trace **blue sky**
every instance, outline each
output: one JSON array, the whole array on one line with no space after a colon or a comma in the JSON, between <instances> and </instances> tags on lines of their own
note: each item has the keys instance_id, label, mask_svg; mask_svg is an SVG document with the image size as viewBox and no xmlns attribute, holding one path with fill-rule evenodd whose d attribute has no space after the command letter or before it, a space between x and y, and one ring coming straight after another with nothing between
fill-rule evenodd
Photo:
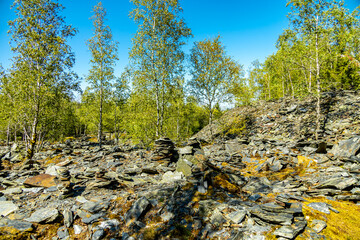
<instances>
[{"instance_id":1,"label":"blue sky","mask_svg":"<svg viewBox=\"0 0 360 240\"><path fill-rule=\"evenodd\" d=\"M257 59L262 61L275 51L275 43L279 35L288 25L287 14L291 9L286 7L286 0L259 0L255 1L247 0L180 0L183 11L183 17L195 36L189 40L188 44L184 49L187 54L195 41L200 41L206 38L212 38L219 34L228 54L240 63L247 69L251 62ZM61 14L66 17L66 23L72 25L78 29L78 34L69 42L76 56L76 62L74 69L80 77L84 77L89 69L90 54L85 43L92 36L92 23L89 19L92 15L92 8L99 0L60 0L59 2L66 8ZM107 23L112 30L114 39L119 42L119 60L116 67L115 73L118 77L128 62L128 53L131 46L131 40L137 29L136 24L127 16L134 6L127 0L102 0L103 4L107 11ZM14 10L10 9L13 0L0 0L0 63L5 68L10 66L11 53L9 43L10 38L7 34L8 27L7 22L15 18ZM346 4L351 11L360 4L360 0L345 0Z\"/></svg>"}]
</instances>

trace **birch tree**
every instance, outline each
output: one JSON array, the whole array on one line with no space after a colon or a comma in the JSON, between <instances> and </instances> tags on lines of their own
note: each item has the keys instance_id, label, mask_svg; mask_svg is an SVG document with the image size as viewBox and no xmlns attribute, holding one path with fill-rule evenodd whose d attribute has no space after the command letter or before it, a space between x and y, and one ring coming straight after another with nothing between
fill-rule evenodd
<instances>
[{"instance_id":1,"label":"birch tree","mask_svg":"<svg viewBox=\"0 0 360 240\"><path fill-rule=\"evenodd\" d=\"M76 31L71 25L67 25L60 13L63 8L57 1L49 0L15 0L13 5L17 18L9 22L10 28L12 50L14 54L13 60L13 64L10 70L10 83L14 91L12 97L16 107L19 120L22 123L28 146L27 158L31 159L35 151L39 127L45 121L47 109L53 108L52 103L58 98L69 93L78 86L75 75L71 70L74 63L74 56L69 45L67 43L67 39L75 35Z\"/></svg>"},{"instance_id":2,"label":"birch tree","mask_svg":"<svg viewBox=\"0 0 360 240\"><path fill-rule=\"evenodd\" d=\"M155 101L156 111L156 137L164 135L164 128L165 116L168 111L169 100L172 98L171 93L171 89L179 85L177 82L183 74L183 68L184 54L181 48L185 43L185 39L191 36L191 32L180 15L182 11L178 0L131 0L136 8L129 14L138 26L138 29L132 41L133 46L130 52L130 56L134 69L133 85L135 91L142 91L144 86Z\"/></svg>"},{"instance_id":3,"label":"birch tree","mask_svg":"<svg viewBox=\"0 0 360 240\"><path fill-rule=\"evenodd\" d=\"M206 106L208 113L209 124L211 124L213 120L213 113L215 105L223 102L228 95L230 86L233 80L241 75L241 66L234 61L228 56L226 54L225 49L220 40L220 36L213 39L206 39L199 42L195 42L194 46L191 50L190 60L191 68L190 72L192 77L188 83L190 90L195 97Z\"/></svg>"},{"instance_id":4,"label":"birch tree","mask_svg":"<svg viewBox=\"0 0 360 240\"><path fill-rule=\"evenodd\" d=\"M93 9L94 14L92 18L93 20L93 37L90 38L87 43L92 56L91 62L91 68L87 77L87 80L90 85L90 90L94 91L98 98L98 109L99 113L98 124L98 142L101 148L103 125L103 106L105 101L106 101L112 86L112 82L115 78L114 73L114 68L116 60L118 60L117 53L117 43L113 39L110 27L105 24L106 11L101 2L99 2Z\"/></svg>"}]
</instances>

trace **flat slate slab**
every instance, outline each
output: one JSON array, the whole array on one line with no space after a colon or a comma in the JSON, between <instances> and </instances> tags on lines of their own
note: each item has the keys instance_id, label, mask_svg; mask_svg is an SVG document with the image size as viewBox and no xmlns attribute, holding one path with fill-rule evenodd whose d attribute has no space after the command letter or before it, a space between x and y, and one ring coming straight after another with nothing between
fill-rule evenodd
<instances>
[{"instance_id":1,"label":"flat slate slab","mask_svg":"<svg viewBox=\"0 0 360 240\"><path fill-rule=\"evenodd\" d=\"M318 211L322 212L326 214L330 214L330 210L327 204L323 202L311 202L313 203L309 203L307 206L312 208Z\"/></svg>"},{"instance_id":2,"label":"flat slate slab","mask_svg":"<svg viewBox=\"0 0 360 240\"><path fill-rule=\"evenodd\" d=\"M13 228L19 231L29 231L29 232L33 230L33 225L31 223L17 220L12 220L5 218L4 218L0 220L0 228L3 227L8 227Z\"/></svg>"},{"instance_id":3,"label":"flat slate slab","mask_svg":"<svg viewBox=\"0 0 360 240\"><path fill-rule=\"evenodd\" d=\"M6 216L19 209L18 206L13 203L14 202L8 201L0 201L0 216Z\"/></svg>"},{"instance_id":4,"label":"flat slate slab","mask_svg":"<svg viewBox=\"0 0 360 240\"><path fill-rule=\"evenodd\" d=\"M29 178L25 180L24 185L32 187L43 187L47 188L49 187L56 186L56 184L54 180L57 177L49 174L39 174L41 175L34 176Z\"/></svg>"},{"instance_id":5,"label":"flat slate slab","mask_svg":"<svg viewBox=\"0 0 360 240\"><path fill-rule=\"evenodd\" d=\"M37 210L28 218L24 219L25 221L39 223L49 223L54 221L59 215L59 213L57 209L53 208L42 208L38 210Z\"/></svg>"},{"instance_id":6,"label":"flat slate slab","mask_svg":"<svg viewBox=\"0 0 360 240\"><path fill-rule=\"evenodd\" d=\"M360 150L360 136L356 136L347 140L340 141L337 145L335 145L331 151L335 156L340 157L348 157L355 156Z\"/></svg>"}]
</instances>

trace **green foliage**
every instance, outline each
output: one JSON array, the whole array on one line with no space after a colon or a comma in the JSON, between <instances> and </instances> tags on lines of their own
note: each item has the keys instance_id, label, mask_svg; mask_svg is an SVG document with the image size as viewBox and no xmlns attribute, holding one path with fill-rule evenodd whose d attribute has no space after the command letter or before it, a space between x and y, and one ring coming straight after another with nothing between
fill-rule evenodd
<instances>
[{"instance_id":1,"label":"green foliage","mask_svg":"<svg viewBox=\"0 0 360 240\"><path fill-rule=\"evenodd\" d=\"M251 63L251 65L248 70L248 78L244 77L244 73L240 72L239 76L231 83L229 91L234 97L237 105L249 105L257 99L258 85L263 78L263 74L264 72L259 61L256 60Z\"/></svg>"},{"instance_id":2,"label":"green foliage","mask_svg":"<svg viewBox=\"0 0 360 240\"><path fill-rule=\"evenodd\" d=\"M244 135L248 127L248 125L250 121L250 116L244 115L234 115L236 116L231 116L219 120L220 125L222 134L224 136L240 136Z\"/></svg>"},{"instance_id":3,"label":"green foliage","mask_svg":"<svg viewBox=\"0 0 360 240\"><path fill-rule=\"evenodd\" d=\"M115 80L114 71L114 66L117 59L118 61L117 52L117 43L113 41L111 31L109 26L105 25L106 10L103 7L102 3L100 1L93 9L94 13L93 18L94 36L88 40L88 45L92 56L91 63L91 68L87 77L87 80L90 85L89 91L94 91L96 101L91 101L98 106L98 111L99 115L98 120L98 141L101 146L103 126L103 114L104 108L111 95L112 80Z\"/></svg>"},{"instance_id":4,"label":"green foliage","mask_svg":"<svg viewBox=\"0 0 360 240\"><path fill-rule=\"evenodd\" d=\"M76 30L70 26L65 24L64 18L58 14L63 8L59 3L49 0L16 0L13 5L17 16L15 20L9 22L10 28L12 50L14 54L12 67L9 71L9 76L4 86L8 102L12 106L16 106L16 111L8 113L14 121L8 122L17 126L21 129L25 129L25 134L29 149L27 158L31 158L35 150L36 143L48 132L48 124L54 117L58 116L59 111L62 107L63 99L69 99L72 95L72 90L78 90L78 83L76 75L71 71L74 61L74 57L69 46L66 42L68 38L75 35Z\"/></svg>"},{"instance_id":5,"label":"green foliage","mask_svg":"<svg viewBox=\"0 0 360 240\"><path fill-rule=\"evenodd\" d=\"M359 44L359 12L356 10L350 13L345 7L343 1L297 0L292 0L287 3L291 8L289 16L290 28L285 30L279 37L277 44L277 52L267 58L262 68L263 74L257 81L260 88L260 98L265 99L274 99L291 96L302 97L317 92L318 96L321 91L327 91L331 89L358 89L360 85L359 78L360 67Z\"/></svg>"},{"instance_id":6,"label":"green foliage","mask_svg":"<svg viewBox=\"0 0 360 240\"><path fill-rule=\"evenodd\" d=\"M155 113L153 119L148 117L146 125L152 125L155 121L155 136L158 137L165 134L164 127L169 117L169 106L171 107L174 97L180 97L182 91L184 54L181 48L185 43L185 39L191 36L191 32L180 15L182 11L178 0L166 0L162 1L152 0L131 0L136 8L129 14L138 26L137 32L132 40L133 45L130 53L130 57L133 65L133 91L135 95L146 94L147 101L148 106L154 108L148 110ZM154 101L155 105L150 102Z\"/></svg>"},{"instance_id":7,"label":"green foliage","mask_svg":"<svg viewBox=\"0 0 360 240\"><path fill-rule=\"evenodd\" d=\"M194 47L191 50L190 60L191 68L190 72L192 77L188 83L192 95L205 105L208 110L210 125L212 122L214 107L217 103L221 103L225 100L229 98L229 94L231 91L231 85L233 81L238 81L242 73L242 67L226 55L225 49L220 40L220 36L217 37L194 43Z\"/></svg>"}]
</instances>

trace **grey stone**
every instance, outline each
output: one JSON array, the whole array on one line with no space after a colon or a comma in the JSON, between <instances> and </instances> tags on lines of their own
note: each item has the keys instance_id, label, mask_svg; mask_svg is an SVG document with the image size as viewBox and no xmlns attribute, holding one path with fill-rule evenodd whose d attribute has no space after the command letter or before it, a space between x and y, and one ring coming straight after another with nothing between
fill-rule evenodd
<instances>
[{"instance_id":1,"label":"grey stone","mask_svg":"<svg viewBox=\"0 0 360 240\"><path fill-rule=\"evenodd\" d=\"M76 212L76 213L81 219L83 223L88 224L94 222L105 215L106 214L102 212L95 214L91 214L85 211L78 209Z\"/></svg>"},{"instance_id":2,"label":"grey stone","mask_svg":"<svg viewBox=\"0 0 360 240\"><path fill-rule=\"evenodd\" d=\"M173 213L169 212L165 212L160 215L160 216L162 220L166 222L167 221L171 220L175 215Z\"/></svg>"},{"instance_id":3,"label":"grey stone","mask_svg":"<svg viewBox=\"0 0 360 240\"><path fill-rule=\"evenodd\" d=\"M10 214L19 209L18 206L13 203L14 202L8 201L0 201L0 216L6 216Z\"/></svg>"},{"instance_id":4,"label":"grey stone","mask_svg":"<svg viewBox=\"0 0 360 240\"><path fill-rule=\"evenodd\" d=\"M332 178L321 182L315 187L320 189L324 188L336 188L342 190L352 186L358 183L358 181L356 178L352 178L336 177L337 178Z\"/></svg>"},{"instance_id":5,"label":"grey stone","mask_svg":"<svg viewBox=\"0 0 360 240\"><path fill-rule=\"evenodd\" d=\"M73 212L71 210L67 209L66 209L63 211L64 221L65 226L69 228L72 224L74 220Z\"/></svg>"},{"instance_id":6,"label":"grey stone","mask_svg":"<svg viewBox=\"0 0 360 240\"><path fill-rule=\"evenodd\" d=\"M312 228L315 232L319 233L327 227L327 225L325 221L319 220L313 220L312 223Z\"/></svg>"},{"instance_id":7,"label":"grey stone","mask_svg":"<svg viewBox=\"0 0 360 240\"><path fill-rule=\"evenodd\" d=\"M96 213L100 211L101 210L106 210L109 206L109 202L99 201L95 202L91 201L86 201L81 208L91 213Z\"/></svg>"},{"instance_id":8,"label":"grey stone","mask_svg":"<svg viewBox=\"0 0 360 240\"><path fill-rule=\"evenodd\" d=\"M356 187L358 188L353 188L351 191L351 193L356 195L360 195L360 188Z\"/></svg>"},{"instance_id":9,"label":"grey stone","mask_svg":"<svg viewBox=\"0 0 360 240\"><path fill-rule=\"evenodd\" d=\"M254 194L248 197L250 198L247 198L251 201L256 201L261 198L261 195L259 194Z\"/></svg>"},{"instance_id":10,"label":"grey stone","mask_svg":"<svg viewBox=\"0 0 360 240\"><path fill-rule=\"evenodd\" d=\"M299 233L303 231L305 228L307 224L305 221L297 221L299 222L295 222L293 225L289 226L283 226L276 230L275 230L273 234L278 237L280 237L277 239L283 239L281 238L288 239L295 239Z\"/></svg>"},{"instance_id":11,"label":"grey stone","mask_svg":"<svg viewBox=\"0 0 360 240\"><path fill-rule=\"evenodd\" d=\"M103 230L107 229L113 232L118 231L120 227L118 226L120 226L120 222L116 219L112 219L105 221L99 223L101 224L97 226L101 229L105 229Z\"/></svg>"},{"instance_id":12,"label":"grey stone","mask_svg":"<svg viewBox=\"0 0 360 240\"><path fill-rule=\"evenodd\" d=\"M209 216L216 207L220 205L221 204L216 201L212 200L201 200L203 201L199 201L199 216L205 218Z\"/></svg>"},{"instance_id":13,"label":"grey stone","mask_svg":"<svg viewBox=\"0 0 360 240\"><path fill-rule=\"evenodd\" d=\"M328 214L330 214L330 210L327 204L323 202L311 202L313 203L309 203L307 206L312 208L318 211Z\"/></svg>"},{"instance_id":14,"label":"grey stone","mask_svg":"<svg viewBox=\"0 0 360 240\"><path fill-rule=\"evenodd\" d=\"M63 226L61 227L57 230L57 235L59 239L69 239L70 236L67 228Z\"/></svg>"},{"instance_id":15,"label":"grey stone","mask_svg":"<svg viewBox=\"0 0 360 240\"><path fill-rule=\"evenodd\" d=\"M8 195L21 194L23 192L22 188L18 187L13 187L15 188L8 188L2 191L2 193Z\"/></svg>"},{"instance_id":16,"label":"grey stone","mask_svg":"<svg viewBox=\"0 0 360 240\"><path fill-rule=\"evenodd\" d=\"M177 181L183 179L183 173L181 172L176 172L178 171L174 172L169 171L165 173L162 177L162 178L161 182L163 183L167 183Z\"/></svg>"},{"instance_id":17,"label":"grey stone","mask_svg":"<svg viewBox=\"0 0 360 240\"><path fill-rule=\"evenodd\" d=\"M94 240L99 240L103 238L104 234L105 233L103 229L100 229L96 231L95 230L94 234L93 234L91 239Z\"/></svg>"},{"instance_id":18,"label":"grey stone","mask_svg":"<svg viewBox=\"0 0 360 240\"><path fill-rule=\"evenodd\" d=\"M81 233L82 231L82 227L79 225L75 225L73 226L74 230L74 233L77 235Z\"/></svg>"},{"instance_id":19,"label":"grey stone","mask_svg":"<svg viewBox=\"0 0 360 240\"><path fill-rule=\"evenodd\" d=\"M337 157L349 157L354 156L359 153L360 147L360 136L356 136L347 140L340 141L339 143L332 148L331 153L332 153Z\"/></svg>"},{"instance_id":20,"label":"grey stone","mask_svg":"<svg viewBox=\"0 0 360 240\"><path fill-rule=\"evenodd\" d=\"M267 203L260 205L260 208L266 211L276 213L280 213L297 214L301 214L302 212L302 207L300 203L286 203L287 207L284 207L280 205L273 203Z\"/></svg>"},{"instance_id":21,"label":"grey stone","mask_svg":"<svg viewBox=\"0 0 360 240\"><path fill-rule=\"evenodd\" d=\"M42 208L37 210L28 218L24 219L25 221L39 223L50 223L54 221L59 215L59 213L57 209L53 208Z\"/></svg>"},{"instance_id":22,"label":"grey stone","mask_svg":"<svg viewBox=\"0 0 360 240\"><path fill-rule=\"evenodd\" d=\"M178 159L176 171L178 172L182 172L186 177L191 175L192 173L191 168L185 160L181 159L179 161Z\"/></svg>"},{"instance_id":23,"label":"grey stone","mask_svg":"<svg viewBox=\"0 0 360 240\"><path fill-rule=\"evenodd\" d=\"M146 197L142 197L136 201L125 215L125 220L127 224L130 223L131 220L135 220L136 221L146 213L151 208L151 204L147 198Z\"/></svg>"},{"instance_id":24,"label":"grey stone","mask_svg":"<svg viewBox=\"0 0 360 240\"><path fill-rule=\"evenodd\" d=\"M25 231L29 232L33 231L33 227L32 223L16 220L11 220L6 218L2 218L1 220L0 218L0 227L11 227L23 232Z\"/></svg>"},{"instance_id":25,"label":"grey stone","mask_svg":"<svg viewBox=\"0 0 360 240\"><path fill-rule=\"evenodd\" d=\"M210 220L211 224L216 225L214 226L219 226L224 223L226 222L226 220L223 215L222 215L218 209L215 209L212 215L211 214Z\"/></svg>"},{"instance_id":26,"label":"grey stone","mask_svg":"<svg viewBox=\"0 0 360 240\"><path fill-rule=\"evenodd\" d=\"M54 166L50 166L46 169L45 173L50 175L57 176L58 176L58 170L62 167L58 166L52 165Z\"/></svg>"},{"instance_id":27,"label":"grey stone","mask_svg":"<svg viewBox=\"0 0 360 240\"><path fill-rule=\"evenodd\" d=\"M179 148L178 151L180 155L191 155L193 152L193 147L191 146L185 146L187 147Z\"/></svg>"},{"instance_id":28,"label":"grey stone","mask_svg":"<svg viewBox=\"0 0 360 240\"><path fill-rule=\"evenodd\" d=\"M292 227L290 226L283 226L275 230L273 234L278 237L283 237L289 239L293 239L294 237L294 231Z\"/></svg>"},{"instance_id":29,"label":"grey stone","mask_svg":"<svg viewBox=\"0 0 360 240\"><path fill-rule=\"evenodd\" d=\"M283 166L279 160L275 160L270 166L270 170L276 172L280 171L283 167Z\"/></svg>"},{"instance_id":30,"label":"grey stone","mask_svg":"<svg viewBox=\"0 0 360 240\"><path fill-rule=\"evenodd\" d=\"M235 211L230 213L225 216L226 218L230 220L236 224L240 224L244 219L246 215L246 210L237 210L239 211Z\"/></svg>"},{"instance_id":31,"label":"grey stone","mask_svg":"<svg viewBox=\"0 0 360 240\"><path fill-rule=\"evenodd\" d=\"M291 224L293 220L293 216L292 214L282 213L274 213L265 211L260 208L260 207L257 206L250 209L250 213L255 216L266 222L283 225L291 225Z\"/></svg>"}]
</instances>

